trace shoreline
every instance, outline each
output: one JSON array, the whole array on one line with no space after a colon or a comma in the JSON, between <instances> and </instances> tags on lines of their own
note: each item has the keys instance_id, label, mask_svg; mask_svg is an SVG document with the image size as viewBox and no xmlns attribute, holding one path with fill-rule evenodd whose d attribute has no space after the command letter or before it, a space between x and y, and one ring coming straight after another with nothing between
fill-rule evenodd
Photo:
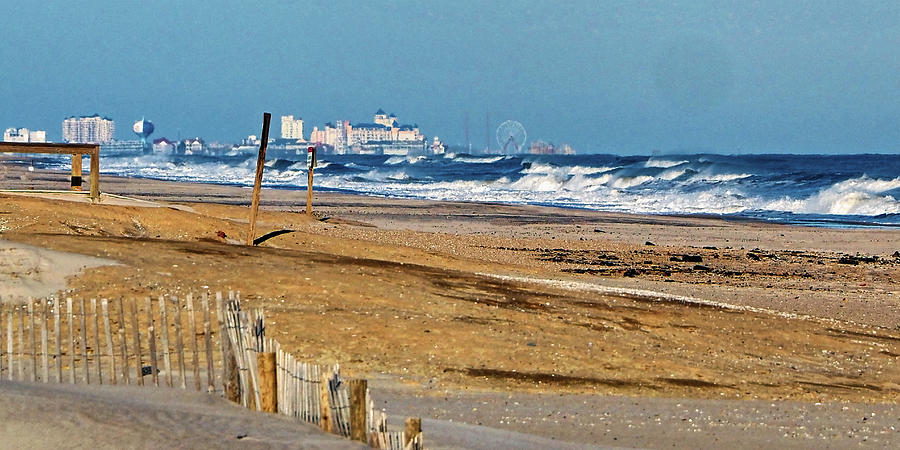
<instances>
[{"instance_id":1,"label":"shoreline","mask_svg":"<svg viewBox=\"0 0 900 450\"><path fill-rule=\"evenodd\" d=\"M772 219L739 213L699 213L677 212L670 213L618 211L614 210L595 209L583 206L569 205L556 205L539 202L525 203L494 201L430 199L425 197L403 196L394 196L380 193L355 191L347 189L326 187L315 187L318 193L402 200L417 200L444 203L467 203L500 206L524 206L554 208L569 210L628 215L639 217L664 217L708 219L742 223L754 223L838 229L900 229L900 223L882 223L867 221L859 216L826 215L821 214L810 217L806 214L798 214L786 212L778 212L785 217L797 216L796 218ZM121 178L169 183L185 183L248 189L252 188L252 184L205 181L187 181L139 176L104 174L104 178ZM263 188L277 191L306 191L304 186L270 185ZM35 169L39 171L64 174L66 172L53 169ZM13 161L13 164L23 166L29 164L23 161ZM12 157L0 155L0 161Z\"/></svg>"}]
</instances>

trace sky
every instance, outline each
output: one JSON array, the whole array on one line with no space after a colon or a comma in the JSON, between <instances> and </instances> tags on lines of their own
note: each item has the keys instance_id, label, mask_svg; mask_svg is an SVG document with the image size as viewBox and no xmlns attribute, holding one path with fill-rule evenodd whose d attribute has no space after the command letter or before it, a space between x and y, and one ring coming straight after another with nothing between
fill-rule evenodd
<instances>
[{"instance_id":1,"label":"sky","mask_svg":"<svg viewBox=\"0 0 900 450\"><path fill-rule=\"evenodd\" d=\"M49 139L59 139L64 117L97 113L116 119L118 139L131 139L131 123L143 117L156 123L154 138L202 137L207 140L235 141L260 132L262 112L272 112L275 132L283 113L303 117L307 136L313 126L341 119L368 123L378 108L398 115L402 123L417 123L424 134L455 144L465 143L466 116L473 149L486 147L486 114L490 116L492 146L497 147L494 131L503 120L517 120L525 126L529 139L571 144L579 153L641 154L687 152L744 153L835 153L900 152L900 1L564 1L273 1L21 1L0 0L0 127L47 129Z\"/></svg>"}]
</instances>

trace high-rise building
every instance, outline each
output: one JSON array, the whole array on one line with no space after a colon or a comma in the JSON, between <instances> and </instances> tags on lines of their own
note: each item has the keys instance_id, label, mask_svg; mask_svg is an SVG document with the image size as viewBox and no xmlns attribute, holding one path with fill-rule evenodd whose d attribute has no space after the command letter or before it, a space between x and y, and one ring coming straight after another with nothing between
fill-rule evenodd
<instances>
[{"instance_id":1,"label":"high-rise building","mask_svg":"<svg viewBox=\"0 0 900 450\"><path fill-rule=\"evenodd\" d=\"M281 138L286 139L303 139L303 119L298 117L295 120L293 115L285 115L281 117Z\"/></svg>"},{"instance_id":2,"label":"high-rise building","mask_svg":"<svg viewBox=\"0 0 900 450\"><path fill-rule=\"evenodd\" d=\"M92 144L109 143L114 139L115 127L114 121L106 117L102 117L98 115L91 116L71 117L65 119L62 124L62 129L63 141L71 143L88 143Z\"/></svg>"},{"instance_id":3,"label":"high-rise building","mask_svg":"<svg viewBox=\"0 0 900 450\"><path fill-rule=\"evenodd\" d=\"M4 131L3 140L5 142L13 142L26 143L30 142L37 143L41 143L46 142L46 132L43 130L30 130L26 128L9 128Z\"/></svg>"}]
</instances>

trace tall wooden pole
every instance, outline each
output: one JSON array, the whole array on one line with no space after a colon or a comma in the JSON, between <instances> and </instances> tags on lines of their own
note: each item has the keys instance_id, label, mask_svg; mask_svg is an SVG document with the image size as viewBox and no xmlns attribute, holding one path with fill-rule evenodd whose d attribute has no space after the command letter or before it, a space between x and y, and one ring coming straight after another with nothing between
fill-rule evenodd
<instances>
[{"instance_id":1,"label":"tall wooden pole","mask_svg":"<svg viewBox=\"0 0 900 450\"><path fill-rule=\"evenodd\" d=\"M308 187L307 196L306 215L312 215L313 183L313 177L314 167L310 167L308 171Z\"/></svg>"},{"instance_id":2,"label":"tall wooden pole","mask_svg":"<svg viewBox=\"0 0 900 450\"><path fill-rule=\"evenodd\" d=\"M267 145L271 113L265 112L263 116L263 127L257 163L255 180L253 189L249 229L247 238L246 245L252 245L255 237L255 231L259 205L261 184L263 176L263 172L265 161L265 156Z\"/></svg>"}]
</instances>

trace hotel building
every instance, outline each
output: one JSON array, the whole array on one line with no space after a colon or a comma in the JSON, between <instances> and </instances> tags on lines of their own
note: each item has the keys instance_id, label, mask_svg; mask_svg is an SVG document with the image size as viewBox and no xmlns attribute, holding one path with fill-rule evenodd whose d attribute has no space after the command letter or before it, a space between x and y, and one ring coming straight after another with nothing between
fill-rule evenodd
<instances>
[{"instance_id":1,"label":"hotel building","mask_svg":"<svg viewBox=\"0 0 900 450\"><path fill-rule=\"evenodd\" d=\"M115 130L115 125L114 121L106 117L102 117L98 115L91 116L71 117L65 119L62 124L62 134L64 142L73 143L88 143L92 144L109 143L113 141Z\"/></svg>"}]
</instances>

